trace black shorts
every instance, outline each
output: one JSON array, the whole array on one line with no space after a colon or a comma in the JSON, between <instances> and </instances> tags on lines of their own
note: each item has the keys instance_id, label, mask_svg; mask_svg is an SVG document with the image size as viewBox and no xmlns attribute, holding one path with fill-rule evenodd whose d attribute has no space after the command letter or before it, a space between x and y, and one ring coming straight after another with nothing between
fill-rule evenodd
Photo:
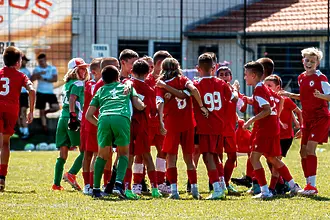
<instances>
[{"instance_id":1,"label":"black shorts","mask_svg":"<svg viewBox=\"0 0 330 220\"><path fill-rule=\"evenodd\" d=\"M198 135L196 131L197 131L196 127L195 126L194 139L194 145L199 145L199 133Z\"/></svg>"},{"instance_id":2,"label":"black shorts","mask_svg":"<svg viewBox=\"0 0 330 220\"><path fill-rule=\"evenodd\" d=\"M46 107L46 103L49 103L50 106L54 104L58 104L57 98L55 94L46 94L37 92L36 97L36 109L44 110Z\"/></svg>"},{"instance_id":3,"label":"black shorts","mask_svg":"<svg viewBox=\"0 0 330 220\"><path fill-rule=\"evenodd\" d=\"M20 104L20 108L24 107L27 108L29 107L29 100L28 95L29 97L28 93L21 93L20 96L19 100Z\"/></svg>"},{"instance_id":4,"label":"black shorts","mask_svg":"<svg viewBox=\"0 0 330 220\"><path fill-rule=\"evenodd\" d=\"M283 157L286 157L287 153L291 146L293 141L293 138L288 138L290 139L281 139L280 142L282 154Z\"/></svg>"}]
</instances>

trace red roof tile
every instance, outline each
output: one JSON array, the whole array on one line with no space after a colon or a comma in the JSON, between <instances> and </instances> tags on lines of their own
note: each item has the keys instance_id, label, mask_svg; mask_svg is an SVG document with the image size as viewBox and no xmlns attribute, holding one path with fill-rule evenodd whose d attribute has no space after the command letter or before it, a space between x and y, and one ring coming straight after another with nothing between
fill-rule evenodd
<instances>
[{"instance_id":1,"label":"red roof tile","mask_svg":"<svg viewBox=\"0 0 330 220\"><path fill-rule=\"evenodd\" d=\"M247 6L247 27L246 31L249 33L264 32L274 32L307 31L311 30L315 31L320 30L327 30L327 12L328 0L323 0L263 0ZM242 32L244 27L244 7L237 8L238 9L230 11L227 14L223 13L220 15L211 17L212 20L208 23L195 25L195 26L186 32L187 35L197 33L203 33L208 35L212 34L227 33L232 33Z\"/></svg>"}]
</instances>

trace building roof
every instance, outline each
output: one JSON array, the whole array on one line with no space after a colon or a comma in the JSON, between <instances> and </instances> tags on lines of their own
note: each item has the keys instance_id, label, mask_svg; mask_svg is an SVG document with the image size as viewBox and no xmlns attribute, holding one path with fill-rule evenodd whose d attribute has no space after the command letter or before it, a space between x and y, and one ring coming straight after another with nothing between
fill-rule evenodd
<instances>
[{"instance_id":1,"label":"building roof","mask_svg":"<svg viewBox=\"0 0 330 220\"><path fill-rule=\"evenodd\" d=\"M318 33L326 34L328 23L328 0L262 0L253 3L247 6L246 31L248 36L263 35L301 35L306 34L308 35ZM243 32L244 26L244 5L239 5L219 14L214 15L207 19L202 20L194 24L188 26L184 34L189 37L232 37L236 37L237 33Z\"/></svg>"}]
</instances>

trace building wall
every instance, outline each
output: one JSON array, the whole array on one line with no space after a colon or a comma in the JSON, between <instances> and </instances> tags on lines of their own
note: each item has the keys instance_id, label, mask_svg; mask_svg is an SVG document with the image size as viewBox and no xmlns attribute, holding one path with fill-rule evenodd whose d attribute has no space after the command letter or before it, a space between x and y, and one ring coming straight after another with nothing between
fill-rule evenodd
<instances>
[{"instance_id":1,"label":"building wall","mask_svg":"<svg viewBox=\"0 0 330 220\"><path fill-rule=\"evenodd\" d=\"M110 56L117 56L118 52L118 39L159 41L164 42L180 42L180 1L176 0L169 0L165 1L161 0L114 0L110 1L102 0L97 0L97 40L94 39L94 1L87 1L73 0L73 31L72 52L73 56L79 56L89 61L91 57L91 44L95 42L102 44L109 44L110 48ZM200 0L183 0L183 24L185 28L187 25L205 18L209 18L213 14L218 13L230 7L243 3L243 0L224 1ZM185 57L189 60L197 59L197 57L192 57L188 53ZM149 53L150 56L154 52L151 47Z\"/></svg>"}]
</instances>

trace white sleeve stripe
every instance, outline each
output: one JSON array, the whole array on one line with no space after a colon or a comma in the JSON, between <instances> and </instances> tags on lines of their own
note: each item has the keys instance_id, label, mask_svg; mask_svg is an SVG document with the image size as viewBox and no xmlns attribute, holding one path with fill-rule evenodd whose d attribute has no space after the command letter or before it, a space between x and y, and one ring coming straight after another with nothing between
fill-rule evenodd
<instances>
[{"instance_id":1,"label":"white sleeve stripe","mask_svg":"<svg viewBox=\"0 0 330 220\"><path fill-rule=\"evenodd\" d=\"M322 81L321 84L323 92L323 93L327 95L330 94L330 84L328 82Z\"/></svg>"},{"instance_id":2,"label":"white sleeve stripe","mask_svg":"<svg viewBox=\"0 0 330 220\"><path fill-rule=\"evenodd\" d=\"M187 90L183 90L183 91L186 95L191 96L190 92Z\"/></svg>"},{"instance_id":3,"label":"white sleeve stripe","mask_svg":"<svg viewBox=\"0 0 330 220\"><path fill-rule=\"evenodd\" d=\"M258 103L260 108L261 107L264 105L268 105L267 104L269 105L270 103L261 97L259 96L255 96L255 99Z\"/></svg>"},{"instance_id":4,"label":"white sleeve stripe","mask_svg":"<svg viewBox=\"0 0 330 220\"><path fill-rule=\"evenodd\" d=\"M160 96L156 96L156 103L164 103L164 99L161 97Z\"/></svg>"}]
</instances>

